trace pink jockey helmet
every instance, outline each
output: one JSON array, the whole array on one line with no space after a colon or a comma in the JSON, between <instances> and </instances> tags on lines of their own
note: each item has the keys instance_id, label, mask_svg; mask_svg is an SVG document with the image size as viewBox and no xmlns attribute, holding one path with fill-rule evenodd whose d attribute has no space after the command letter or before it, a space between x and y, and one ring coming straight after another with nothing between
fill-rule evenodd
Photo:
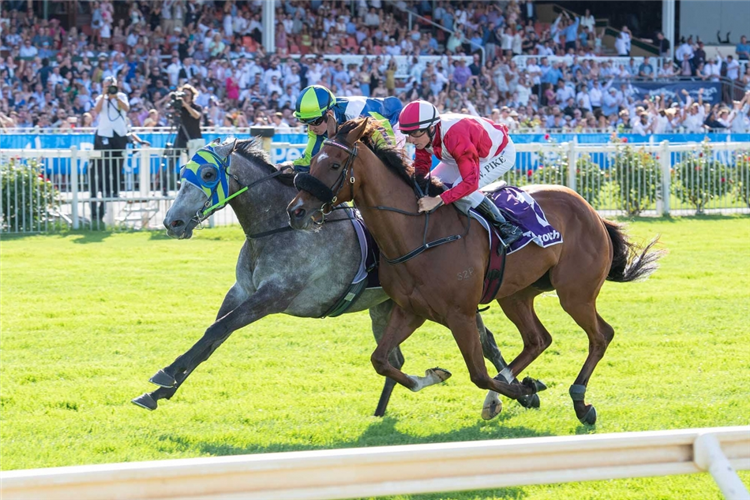
<instances>
[{"instance_id":1,"label":"pink jockey helmet","mask_svg":"<svg viewBox=\"0 0 750 500\"><path fill-rule=\"evenodd\" d=\"M417 100L406 105L401 112L399 116L399 127L402 132L410 132L427 129L440 122L440 117L437 109L429 102L421 100Z\"/></svg>"}]
</instances>

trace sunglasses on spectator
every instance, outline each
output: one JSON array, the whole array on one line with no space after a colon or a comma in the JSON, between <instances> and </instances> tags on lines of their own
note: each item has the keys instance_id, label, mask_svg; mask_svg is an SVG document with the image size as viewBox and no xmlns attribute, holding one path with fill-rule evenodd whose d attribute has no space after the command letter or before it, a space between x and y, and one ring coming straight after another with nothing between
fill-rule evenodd
<instances>
[{"instance_id":1,"label":"sunglasses on spectator","mask_svg":"<svg viewBox=\"0 0 750 500\"><path fill-rule=\"evenodd\" d=\"M327 114L324 114L324 115L318 118L311 119L307 120L300 120L307 125L316 126L321 125L327 118Z\"/></svg>"}]
</instances>

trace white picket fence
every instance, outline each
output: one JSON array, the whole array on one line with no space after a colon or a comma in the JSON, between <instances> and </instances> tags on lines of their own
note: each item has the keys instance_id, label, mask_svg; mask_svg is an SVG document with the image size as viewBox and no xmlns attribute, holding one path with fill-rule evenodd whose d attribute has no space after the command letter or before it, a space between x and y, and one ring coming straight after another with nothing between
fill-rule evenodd
<instances>
[{"instance_id":1,"label":"white picket fence","mask_svg":"<svg viewBox=\"0 0 750 500\"><path fill-rule=\"evenodd\" d=\"M574 189L605 216L623 215L630 216L686 215L697 213L750 213L750 143L729 142L674 144L666 142L650 145L557 143L517 144L516 167L503 177L508 183L519 186L542 183L566 185ZM67 228L102 228L96 203L103 203L105 208L103 223L110 228L161 228L161 223L177 192L177 175L179 162L165 165L163 148L145 148L127 151L122 168L110 175L103 175L92 166L103 152L73 149L0 150L0 208L2 233L47 232ZM230 208L218 212L208 220L210 225L236 224L237 220ZM273 149L298 148L302 145L276 144Z\"/></svg>"},{"instance_id":2,"label":"white picket fence","mask_svg":"<svg viewBox=\"0 0 750 500\"><path fill-rule=\"evenodd\" d=\"M0 494L4 500L77 500L186 499L197 500L278 499L333 499L470 490L529 485L660 476L710 472L726 499L749 500L750 495L734 470L750 470L750 426L537 438L310 451L97 465L0 472Z\"/></svg>"}]
</instances>

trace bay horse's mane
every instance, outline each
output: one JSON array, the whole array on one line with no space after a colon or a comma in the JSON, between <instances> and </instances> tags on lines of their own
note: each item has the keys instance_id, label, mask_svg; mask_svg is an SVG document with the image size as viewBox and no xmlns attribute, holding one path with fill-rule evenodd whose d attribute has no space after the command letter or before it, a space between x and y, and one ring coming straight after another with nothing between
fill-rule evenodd
<instances>
[{"instance_id":1,"label":"bay horse's mane","mask_svg":"<svg viewBox=\"0 0 750 500\"><path fill-rule=\"evenodd\" d=\"M277 172L277 168L272 162L269 154L260 147L258 138L252 137L253 138L242 140L238 140L234 151L240 156L245 159L254 162L263 167L269 175ZM274 178L286 186L293 186L294 173L282 174Z\"/></svg>"},{"instance_id":2,"label":"bay horse's mane","mask_svg":"<svg viewBox=\"0 0 750 500\"><path fill-rule=\"evenodd\" d=\"M376 144L373 138L373 133L382 129L377 125L377 121L371 119L367 125L365 131L360 139L386 166L390 170L411 187L414 188L414 179L416 178L419 183L421 188L425 191L426 177L419 175L415 176L415 170L411 162L406 156L404 150L395 147L382 144ZM358 118L344 123L340 128L336 136L336 141L346 143L346 137L352 130L361 125L361 122L367 118ZM445 186L436 178L432 178L430 183L428 195L435 196L446 190Z\"/></svg>"}]
</instances>

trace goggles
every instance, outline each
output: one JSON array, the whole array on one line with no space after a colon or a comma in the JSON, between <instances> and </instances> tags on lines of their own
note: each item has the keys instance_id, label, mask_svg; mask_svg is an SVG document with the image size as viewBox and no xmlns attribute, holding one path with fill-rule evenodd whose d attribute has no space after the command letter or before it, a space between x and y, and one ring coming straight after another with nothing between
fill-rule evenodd
<instances>
[{"instance_id":1,"label":"goggles","mask_svg":"<svg viewBox=\"0 0 750 500\"><path fill-rule=\"evenodd\" d=\"M423 136L426 132L427 134L427 129L423 129L421 130L417 130L405 132L404 133L403 131L404 135L411 137L416 138Z\"/></svg>"},{"instance_id":2,"label":"goggles","mask_svg":"<svg viewBox=\"0 0 750 500\"><path fill-rule=\"evenodd\" d=\"M327 114L323 114L322 116L317 118L305 120L301 120L304 124L313 126L317 126L323 123L327 118Z\"/></svg>"}]
</instances>

